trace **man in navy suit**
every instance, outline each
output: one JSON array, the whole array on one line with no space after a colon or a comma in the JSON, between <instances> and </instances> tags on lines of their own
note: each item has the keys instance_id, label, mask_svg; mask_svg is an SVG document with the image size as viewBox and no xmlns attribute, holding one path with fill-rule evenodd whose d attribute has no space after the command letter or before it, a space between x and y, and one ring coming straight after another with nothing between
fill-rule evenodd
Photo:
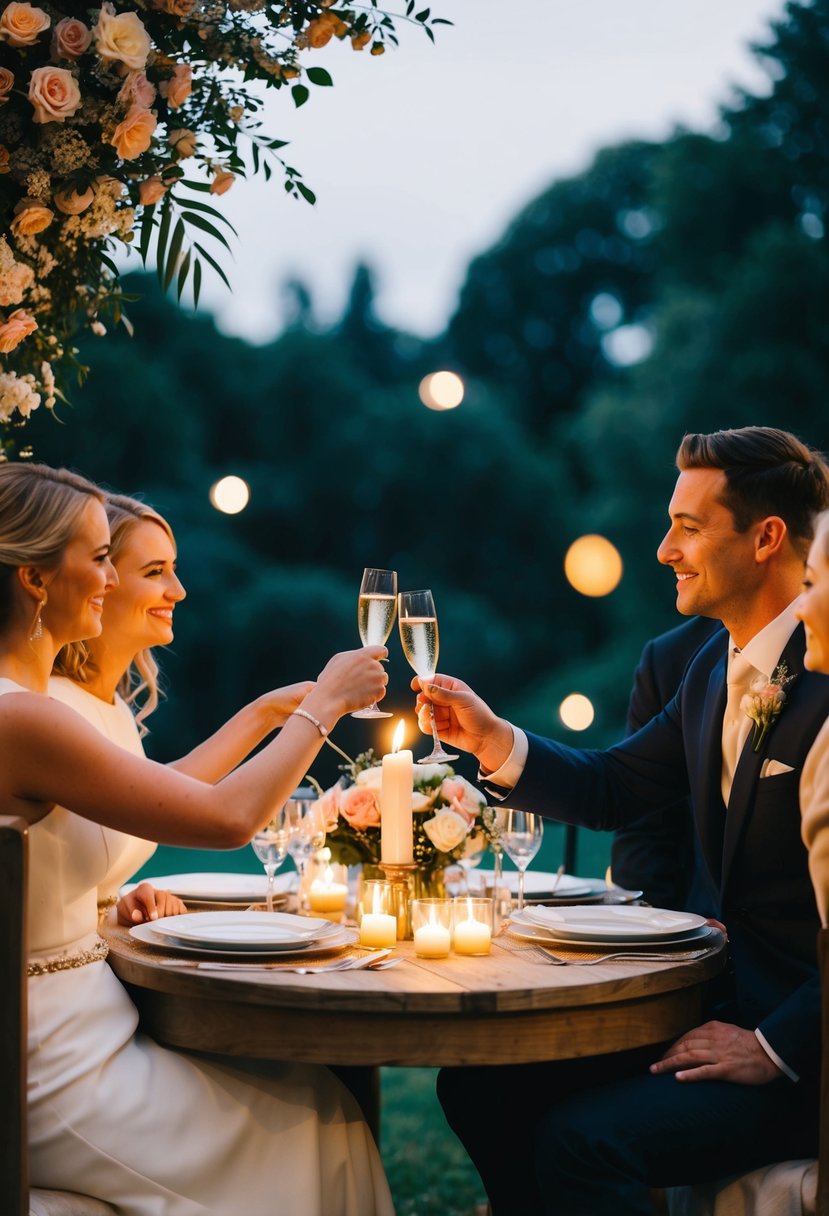
<instances>
[{"instance_id":1,"label":"man in navy suit","mask_svg":"<svg viewBox=\"0 0 829 1216\"><path fill-rule=\"evenodd\" d=\"M618 829L614 835L611 850L611 862L614 881L623 888L642 890L646 901L655 907L684 909L709 915L711 911L702 898L701 884L695 881L696 862L693 818L688 798L684 797L672 805ZM676 693L688 663L704 643L723 626L719 621L704 617L696 617L646 642L636 669L627 713L627 734L632 734L642 728L666 706Z\"/></svg>"},{"instance_id":2,"label":"man in navy suit","mask_svg":"<svg viewBox=\"0 0 829 1216\"><path fill-rule=\"evenodd\" d=\"M726 629L710 638L693 658L671 703L637 733L605 752L577 750L521 731L499 717L461 681L438 675L419 694L423 725L431 701L441 738L478 756L484 782L514 805L593 828L614 829L690 795L706 896L729 931L730 970L709 1020L662 1048L518 1069L448 1070L440 1075L439 1092L446 1114L479 1168L497 1216L543 1212L564 1216L649 1216L651 1188L709 1180L778 1160L816 1154L820 1043L820 990L815 947L818 919L799 828L798 779L807 753L829 711L829 679L803 669L804 636L793 614L814 514L829 502L829 471L821 458L788 433L765 427L686 436L677 453L678 478L669 508L670 525L657 557L676 574L678 611L721 620ZM766 732L751 723L742 699L761 684L770 696L782 686L786 701Z\"/></svg>"}]
</instances>

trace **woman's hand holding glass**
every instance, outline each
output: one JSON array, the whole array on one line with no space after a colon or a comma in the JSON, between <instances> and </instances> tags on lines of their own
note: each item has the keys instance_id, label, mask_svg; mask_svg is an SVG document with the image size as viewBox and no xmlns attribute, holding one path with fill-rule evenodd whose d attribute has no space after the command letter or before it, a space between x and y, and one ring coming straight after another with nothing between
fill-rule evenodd
<instances>
[{"instance_id":1,"label":"woman's hand holding glass","mask_svg":"<svg viewBox=\"0 0 829 1216\"><path fill-rule=\"evenodd\" d=\"M386 646L377 645L339 653L332 657L318 677L315 686L302 703L302 707L315 715L330 729L339 718L384 697L389 678L380 660L388 657Z\"/></svg>"}]
</instances>

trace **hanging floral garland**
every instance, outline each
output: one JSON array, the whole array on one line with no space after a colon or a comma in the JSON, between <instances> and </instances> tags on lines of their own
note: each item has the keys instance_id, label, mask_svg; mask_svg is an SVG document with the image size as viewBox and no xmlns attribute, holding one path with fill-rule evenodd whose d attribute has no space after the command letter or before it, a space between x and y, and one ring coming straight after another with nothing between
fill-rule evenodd
<instances>
[{"instance_id":1,"label":"hanging floral garland","mask_svg":"<svg viewBox=\"0 0 829 1216\"><path fill-rule=\"evenodd\" d=\"M307 102L311 87L334 83L325 68L305 65L302 53L338 39L376 56L397 43L396 23L413 23L434 39L433 26L447 23L409 0L402 11L391 15L372 0L364 6L335 6L335 0L128 0L86 6L12 0L0 9L0 204L4 213L0 246L0 425L18 428L41 403L52 409L72 376L85 376L71 339L82 325L102 335L109 320L129 326L113 254L119 243L136 242L144 262L154 253L160 283L181 293L189 282L196 305L206 265L228 283L220 259L233 228L212 203L242 175L280 173L287 193L313 203L314 194L281 155L285 143L262 132L262 95L251 82L289 91L295 106ZM0 459L14 445L0 437Z\"/></svg>"}]
</instances>

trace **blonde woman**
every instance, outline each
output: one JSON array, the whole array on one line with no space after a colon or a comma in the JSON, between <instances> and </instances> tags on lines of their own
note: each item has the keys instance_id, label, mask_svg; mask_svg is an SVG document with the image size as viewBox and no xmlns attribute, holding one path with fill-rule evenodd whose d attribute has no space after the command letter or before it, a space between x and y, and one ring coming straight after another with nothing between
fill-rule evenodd
<instances>
[{"instance_id":1,"label":"blonde woman","mask_svg":"<svg viewBox=\"0 0 829 1216\"><path fill-rule=\"evenodd\" d=\"M809 851L809 866L823 926L829 925L829 718L817 736L805 762L800 784L800 793L803 839ZM808 669L829 674L829 512L824 512L818 518L805 569L804 587L797 609L797 616L804 623L807 645L804 662Z\"/></svg>"},{"instance_id":2,"label":"blonde woman","mask_svg":"<svg viewBox=\"0 0 829 1216\"><path fill-rule=\"evenodd\" d=\"M105 960L106 946L97 936L96 890L134 872L150 850L145 840L208 848L240 847L281 806L310 767L328 731L341 716L385 694L384 646L335 655L274 740L217 784L206 783L117 747L75 712L45 694L55 657L66 643L99 635L103 605L119 579L109 558L110 530L99 490L74 474L37 465L6 464L0 472L0 806L28 821L32 850L29 878L29 1160L32 1185L95 1194L127 1216L268 1216L391 1216L392 1205L376 1149L352 1099L325 1069L285 1065L276 1078L259 1078L168 1050L136 1034L137 1012Z\"/></svg>"},{"instance_id":3,"label":"blonde woman","mask_svg":"<svg viewBox=\"0 0 829 1216\"><path fill-rule=\"evenodd\" d=\"M69 643L57 656L48 693L76 710L113 742L141 756L145 721L158 704L158 666L152 648L171 644L173 637L174 610L186 594L176 572L177 549L170 524L148 504L127 496L108 494L103 499L111 534L110 558L118 574L118 584L109 592L103 605L101 634L84 642ZM197 779L214 783L231 771L272 731L281 727L314 686L309 682L302 682L264 694L235 715L219 731L172 766ZM126 923L134 923L187 910L176 897L145 882L118 903L119 918ZM115 891L99 890L99 904L115 902Z\"/></svg>"}]
</instances>

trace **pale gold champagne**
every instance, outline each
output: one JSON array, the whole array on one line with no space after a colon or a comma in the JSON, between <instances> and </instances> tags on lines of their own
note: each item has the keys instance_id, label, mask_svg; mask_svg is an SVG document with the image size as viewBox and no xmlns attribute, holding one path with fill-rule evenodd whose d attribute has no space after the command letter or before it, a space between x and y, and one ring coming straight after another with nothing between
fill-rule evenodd
<instances>
[{"instance_id":1,"label":"pale gold champagne","mask_svg":"<svg viewBox=\"0 0 829 1216\"><path fill-rule=\"evenodd\" d=\"M399 619L399 624L402 647L407 660L418 676L423 677L432 675L436 672L439 647L438 625L435 617L401 617Z\"/></svg>"},{"instance_id":2,"label":"pale gold champagne","mask_svg":"<svg viewBox=\"0 0 829 1216\"><path fill-rule=\"evenodd\" d=\"M358 629L363 645L384 645L392 629L396 612L396 595L360 594L358 601Z\"/></svg>"}]
</instances>

